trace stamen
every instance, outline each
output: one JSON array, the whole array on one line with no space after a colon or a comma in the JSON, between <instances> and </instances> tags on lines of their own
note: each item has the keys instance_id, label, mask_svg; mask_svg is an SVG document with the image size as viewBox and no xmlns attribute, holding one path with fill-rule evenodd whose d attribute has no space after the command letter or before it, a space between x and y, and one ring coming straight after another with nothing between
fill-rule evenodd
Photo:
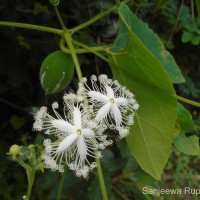
<instances>
[{"instance_id":1,"label":"stamen","mask_svg":"<svg viewBox=\"0 0 200 200\"><path fill-rule=\"evenodd\" d=\"M116 101L112 98L109 99L111 100L109 100L111 104L114 104L115 102Z\"/></svg>"},{"instance_id":2,"label":"stamen","mask_svg":"<svg viewBox=\"0 0 200 200\"><path fill-rule=\"evenodd\" d=\"M79 135L83 134L82 133L81 129L79 129L75 132Z\"/></svg>"}]
</instances>

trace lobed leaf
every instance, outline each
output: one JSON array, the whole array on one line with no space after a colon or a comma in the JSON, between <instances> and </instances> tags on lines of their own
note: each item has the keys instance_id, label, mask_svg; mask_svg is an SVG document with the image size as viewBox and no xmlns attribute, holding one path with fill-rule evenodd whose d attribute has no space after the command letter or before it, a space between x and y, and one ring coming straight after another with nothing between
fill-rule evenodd
<instances>
[{"instance_id":1,"label":"lobed leaf","mask_svg":"<svg viewBox=\"0 0 200 200\"><path fill-rule=\"evenodd\" d=\"M187 138L186 133L186 132L191 131L197 131L197 129L192 119L192 117L189 111L186 109L180 104L178 104L178 122L180 126L180 134L178 134L174 141L174 143L177 149L183 153L189 155L198 155L200 152L199 143L199 139L196 135L188 136Z\"/></svg>"}]
</instances>

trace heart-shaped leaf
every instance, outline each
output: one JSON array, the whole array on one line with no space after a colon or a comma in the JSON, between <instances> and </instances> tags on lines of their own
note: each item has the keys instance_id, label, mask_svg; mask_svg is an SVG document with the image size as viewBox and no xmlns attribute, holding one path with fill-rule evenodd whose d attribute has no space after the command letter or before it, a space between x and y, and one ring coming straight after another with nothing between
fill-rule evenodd
<instances>
[{"instance_id":1,"label":"heart-shaped leaf","mask_svg":"<svg viewBox=\"0 0 200 200\"><path fill-rule=\"evenodd\" d=\"M134 93L140 107L136 114L136 118L135 123L131 129L131 133L127 138L128 145L133 155L141 167L145 171L157 179L160 179L162 171L168 159L170 151L170 148L175 136L174 128L177 117L177 102L174 97L175 93L170 77L169 77L165 68L159 58L145 44L138 36L135 32L133 26L137 19L126 5L122 4L119 8L119 12L121 23L118 36L112 47L107 51L110 59L115 63L111 65L112 71L116 79ZM142 29L146 30L146 25L142 26L140 23Z\"/></svg>"}]
</instances>

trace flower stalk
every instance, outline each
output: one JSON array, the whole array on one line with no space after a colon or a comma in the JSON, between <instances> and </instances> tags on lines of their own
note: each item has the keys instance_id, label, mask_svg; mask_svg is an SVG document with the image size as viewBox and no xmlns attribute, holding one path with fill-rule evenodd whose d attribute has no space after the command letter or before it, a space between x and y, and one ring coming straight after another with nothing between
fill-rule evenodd
<instances>
[{"instance_id":1,"label":"flower stalk","mask_svg":"<svg viewBox=\"0 0 200 200\"><path fill-rule=\"evenodd\" d=\"M62 190L65 178L67 171L67 167L66 169L65 167L64 172L62 175L61 180L59 184L57 196L57 199L55 200L60 200L62 192Z\"/></svg>"},{"instance_id":2,"label":"flower stalk","mask_svg":"<svg viewBox=\"0 0 200 200\"><path fill-rule=\"evenodd\" d=\"M99 158L96 158L97 168L98 177L101 190L103 200L108 200L106 189L105 183L102 171L101 164Z\"/></svg>"},{"instance_id":3,"label":"flower stalk","mask_svg":"<svg viewBox=\"0 0 200 200\"><path fill-rule=\"evenodd\" d=\"M26 169L26 171L28 182L28 187L26 196L25 200L30 200L31 194L32 189L35 178L36 171L34 170L36 169L31 169L33 168L29 169Z\"/></svg>"},{"instance_id":4,"label":"flower stalk","mask_svg":"<svg viewBox=\"0 0 200 200\"><path fill-rule=\"evenodd\" d=\"M36 170L28 165L29 164L24 163L24 161L17 157L15 159L24 169L25 167L27 177L28 183L27 193L25 197L25 200L30 200L31 194L32 189L35 178Z\"/></svg>"}]
</instances>

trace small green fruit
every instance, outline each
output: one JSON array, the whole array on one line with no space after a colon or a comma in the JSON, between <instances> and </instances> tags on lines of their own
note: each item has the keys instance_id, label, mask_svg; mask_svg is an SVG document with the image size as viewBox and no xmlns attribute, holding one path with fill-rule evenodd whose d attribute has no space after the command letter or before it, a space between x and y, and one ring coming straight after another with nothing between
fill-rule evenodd
<instances>
[{"instance_id":1,"label":"small green fruit","mask_svg":"<svg viewBox=\"0 0 200 200\"><path fill-rule=\"evenodd\" d=\"M73 76L74 72L74 64L72 59L70 55L68 55L61 51L56 51L47 56L43 62L40 71L40 80L41 84L44 89L46 94L50 94L62 91L70 82Z\"/></svg>"}]
</instances>

